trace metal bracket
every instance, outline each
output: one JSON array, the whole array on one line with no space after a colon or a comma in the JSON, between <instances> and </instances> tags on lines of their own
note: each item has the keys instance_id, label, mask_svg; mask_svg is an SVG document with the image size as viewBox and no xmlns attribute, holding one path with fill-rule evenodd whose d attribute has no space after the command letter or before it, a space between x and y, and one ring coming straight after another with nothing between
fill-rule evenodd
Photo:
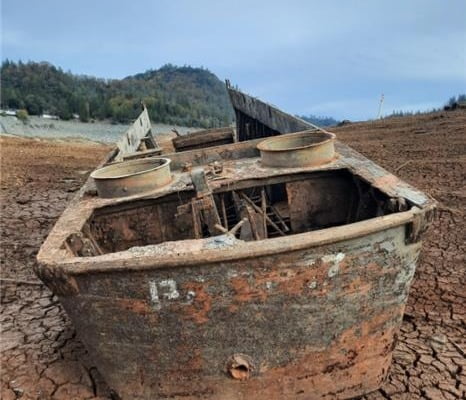
<instances>
[{"instance_id":1,"label":"metal bracket","mask_svg":"<svg viewBox=\"0 0 466 400\"><path fill-rule=\"evenodd\" d=\"M413 221L406 226L406 233L405 244L411 244L419 242L422 236L427 230L431 223L434 217L435 213L435 208L433 207L425 209L421 209L417 207L413 207L413 211L414 213L413 217Z\"/></svg>"}]
</instances>

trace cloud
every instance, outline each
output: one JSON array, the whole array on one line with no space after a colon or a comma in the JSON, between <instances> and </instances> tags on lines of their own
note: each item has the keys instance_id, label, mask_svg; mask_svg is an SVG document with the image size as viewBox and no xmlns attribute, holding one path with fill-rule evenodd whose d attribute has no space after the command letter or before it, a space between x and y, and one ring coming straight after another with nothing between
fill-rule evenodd
<instances>
[{"instance_id":1,"label":"cloud","mask_svg":"<svg viewBox=\"0 0 466 400\"><path fill-rule=\"evenodd\" d=\"M142 0L131 2L121 0L81 1L72 4L57 0L29 1L27 12L17 5L17 0L3 0L3 56L14 59L46 60L76 72L111 78L122 77L162 65L168 62L208 67L222 79L229 78L243 89L294 113L313 113L331 115L341 118L362 118L376 113L379 95L384 91L396 109L398 104L421 104L425 102L444 102L447 97L465 90L466 74L466 27L464 23L466 4L463 0L451 0L446 4L437 0L343 1L329 0L325 2L260 0L255 1L199 0L195 2L187 0Z\"/></svg>"}]
</instances>

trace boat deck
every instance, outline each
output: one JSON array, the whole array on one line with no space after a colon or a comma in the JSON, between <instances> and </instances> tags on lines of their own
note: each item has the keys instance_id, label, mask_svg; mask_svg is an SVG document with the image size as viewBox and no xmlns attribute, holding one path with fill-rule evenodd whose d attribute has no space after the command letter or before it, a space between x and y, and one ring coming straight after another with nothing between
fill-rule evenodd
<instances>
[{"instance_id":1,"label":"boat deck","mask_svg":"<svg viewBox=\"0 0 466 400\"><path fill-rule=\"evenodd\" d=\"M262 166L256 145L260 140L251 141L185 152L163 155L172 160L172 182L165 186L143 194L111 199L97 197L94 181L90 178L59 220L43 246L38 258L50 265L59 265L79 266L75 272L93 269L117 268L117 264L134 256L134 251L111 251L106 254L83 257L73 255L64 245L70 235L82 231L87 222L91 220L94 214L115 208L123 208L137 204L144 205L157 199L177 197L187 199L195 195L191 174L193 169L203 168L206 173L208 185L213 194L245 189L255 186L283 182L299 181L308 176L342 171L347 172L384 194L386 198L404 204L403 209L399 209L387 215L373 215L362 220L305 233L297 233L291 236L297 238L289 240L290 236L282 237L278 241L270 237L267 241L248 242L246 247L251 248L262 242L263 251L270 252L276 245L278 249L300 242L297 236L307 236L306 242L323 238L328 234L328 240L348 237L348 232L355 237L365 234L368 230L381 230L394 224L403 224L414 220L418 211L429 212L434 206L434 201L408 184L400 180L349 147L337 141L336 146L337 157L332 162L318 166L294 168L272 168ZM180 250L179 240L167 240L162 243L147 243L145 251L138 250L140 255L144 255L150 258L164 254L164 259L175 257L181 262L189 262L182 254L192 254L203 249L215 250L210 237L197 239L193 237L183 238L183 244L187 250ZM243 240L227 240L229 248L236 251L237 256L241 253ZM217 240L217 249L225 250L223 244ZM212 169L221 167L221 173L214 173ZM140 264L142 259L138 258L133 266Z\"/></svg>"}]
</instances>

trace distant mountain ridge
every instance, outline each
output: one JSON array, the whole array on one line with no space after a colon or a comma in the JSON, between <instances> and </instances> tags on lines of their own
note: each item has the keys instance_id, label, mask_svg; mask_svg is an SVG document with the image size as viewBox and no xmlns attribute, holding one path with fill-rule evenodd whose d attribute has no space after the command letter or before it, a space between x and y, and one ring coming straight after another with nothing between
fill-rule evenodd
<instances>
[{"instance_id":1,"label":"distant mountain ridge","mask_svg":"<svg viewBox=\"0 0 466 400\"><path fill-rule=\"evenodd\" d=\"M298 117L304 120L320 127L333 126L337 125L340 121L337 120L331 117L320 116L310 115L306 116L302 115Z\"/></svg>"},{"instance_id":2,"label":"distant mountain ridge","mask_svg":"<svg viewBox=\"0 0 466 400\"><path fill-rule=\"evenodd\" d=\"M229 125L233 120L234 114L230 104L224 83L207 69L188 66L178 67L171 64L121 79L108 80L66 72L46 62L17 63L6 60L1 65L2 108L26 109L31 116L46 113L57 115L62 119L70 119L75 113L83 121L109 119L120 122L126 122L137 117L141 108L141 100L147 105L151 119L156 122L188 126L213 127Z\"/></svg>"}]
</instances>

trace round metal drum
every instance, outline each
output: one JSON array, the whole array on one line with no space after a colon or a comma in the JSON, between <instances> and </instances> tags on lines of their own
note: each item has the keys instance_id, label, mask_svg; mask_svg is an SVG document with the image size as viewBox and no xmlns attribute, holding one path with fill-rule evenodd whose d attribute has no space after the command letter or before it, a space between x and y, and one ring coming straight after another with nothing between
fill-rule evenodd
<instances>
[{"instance_id":1,"label":"round metal drum","mask_svg":"<svg viewBox=\"0 0 466 400\"><path fill-rule=\"evenodd\" d=\"M334 140L335 142L335 134L327 132L311 130L291 134L275 136L267 139L259 143L256 148L260 149L262 165L270 167L304 167L324 164L332 161L335 157Z\"/></svg>"},{"instance_id":2,"label":"round metal drum","mask_svg":"<svg viewBox=\"0 0 466 400\"><path fill-rule=\"evenodd\" d=\"M134 160L126 161L114 164L95 170L91 175L95 182L99 196L105 198L123 197L148 192L163 186L171 182L170 163L170 159L164 158L145 158Z\"/></svg>"}]
</instances>

